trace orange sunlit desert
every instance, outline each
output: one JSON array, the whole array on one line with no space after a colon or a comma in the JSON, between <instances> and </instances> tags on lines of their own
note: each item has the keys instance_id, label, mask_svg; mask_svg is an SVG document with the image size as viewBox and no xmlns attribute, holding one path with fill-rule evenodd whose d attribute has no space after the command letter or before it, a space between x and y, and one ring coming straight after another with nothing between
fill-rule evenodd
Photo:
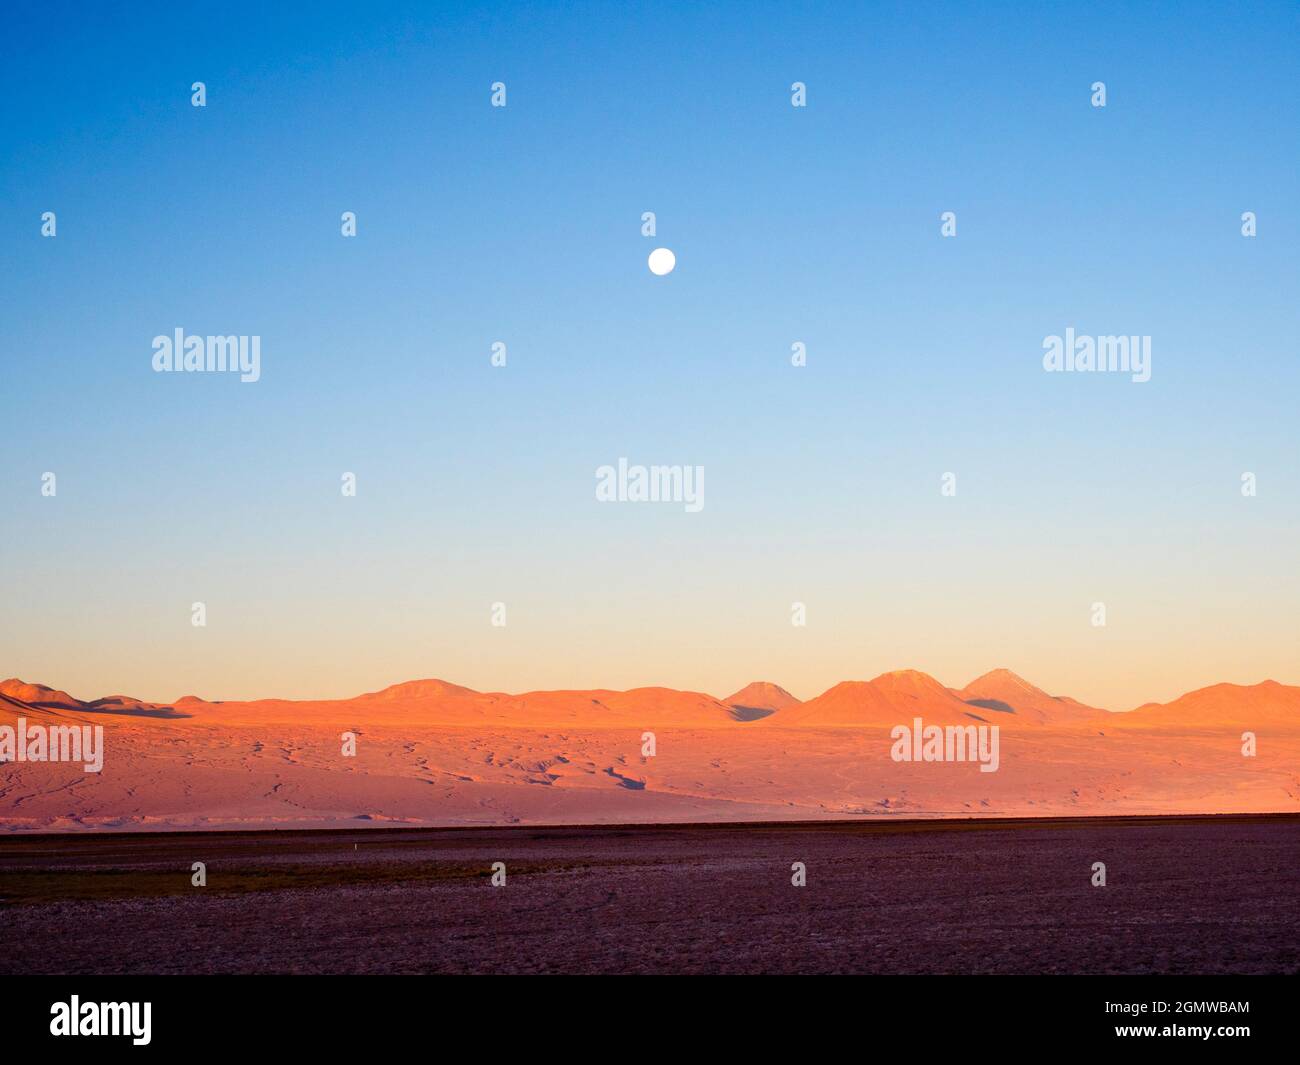
<instances>
[{"instance_id":1,"label":"orange sunlit desert","mask_svg":"<svg viewBox=\"0 0 1300 1065\"><path fill-rule=\"evenodd\" d=\"M597 824L854 819L1275 813L1300 811L1300 688L1267 680L1250 686L1219 684L1169 702L1115 713L1046 693L1008 670L996 669L957 689L910 669L842 683L803 703L771 682L757 682L725 698L667 688L484 694L438 680L414 681L340 701L209 702L193 696L158 705L116 695L84 701L63 691L14 679L0 683L0 726L103 726L102 770L87 773L81 765L12 760L0 767L0 825L9 832ZM899 761L890 730L918 719L928 726L998 726L996 770L984 772L976 762Z\"/></svg>"},{"instance_id":2,"label":"orange sunlit desert","mask_svg":"<svg viewBox=\"0 0 1300 1065\"><path fill-rule=\"evenodd\" d=\"M955 689L909 669L840 684L803 703L772 682L756 682L725 698L667 688L485 694L439 680L413 681L341 701L144 702L118 695L83 701L57 689L11 680L1 685L0 900L9 942L0 973L1260 973L1297 971L1295 894L1300 842L1300 688L1275 682L1207 687L1168 703L1114 713L1046 692L1000 668ZM32 736L94 735L103 741L80 752L83 764L33 760Z\"/></svg>"},{"instance_id":3,"label":"orange sunlit desert","mask_svg":"<svg viewBox=\"0 0 1300 1065\"><path fill-rule=\"evenodd\" d=\"M962 1056L1220 1040L1296 1042L1285 976L1300 975L1300 361L1297 352L1300 6L1293 0L1240 3L692 2L85 3L18 2L0 38L0 307L0 436L0 972L9 1056L44 1063L52 1050L152 1044L164 1053L366 1054L478 1032L485 1012L512 1034L657 1035L696 990L666 981L608 982L576 1009L564 987L396 979L398 975L851 975L862 1006L835 1012L848 1039ZM781 988L791 1044L827 1034L823 985L805 985L806 1005Z\"/></svg>"}]
</instances>

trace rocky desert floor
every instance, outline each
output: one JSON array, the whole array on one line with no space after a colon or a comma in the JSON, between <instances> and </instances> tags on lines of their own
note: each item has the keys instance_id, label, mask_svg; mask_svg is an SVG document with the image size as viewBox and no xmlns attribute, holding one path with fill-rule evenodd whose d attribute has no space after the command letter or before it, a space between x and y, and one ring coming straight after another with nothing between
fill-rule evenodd
<instances>
[{"instance_id":1,"label":"rocky desert floor","mask_svg":"<svg viewBox=\"0 0 1300 1065\"><path fill-rule=\"evenodd\" d=\"M694 825L41 835L0 837L0 973L234 973L1300 973L1300 815L1163 818ZM205 863L207 886L192 886L194 862ZM796 861L806 867L806 887L791 884ZM1096 862L1106 866L1106 887L1092 886ZM491 883L495 862L505 863L505 885Z\"/></svg>"},{"instance_id":2,"label":"rocky desert floor","mask_svg":"<svg viewBox=\"0 0 1300 1065\"><path fill-rule=\"evenodd\" d=\"M1242 758L1240 732L1228 729L1049 728L1003 732L999 771L983 774L975 764L894 763L887 729L876 728L660 729L655 757L643 758L637 729L402 728L368 725L360 733L356 757L340 757L339 730L290 724L267 727L105 720L105 765L97 775L71 764L0 764L0 829L12 832L288 828L802 820L815 818L1134 815L1300 811L1300 728L1263 730L1258 756Z\"/></svg>"}]
</instances>

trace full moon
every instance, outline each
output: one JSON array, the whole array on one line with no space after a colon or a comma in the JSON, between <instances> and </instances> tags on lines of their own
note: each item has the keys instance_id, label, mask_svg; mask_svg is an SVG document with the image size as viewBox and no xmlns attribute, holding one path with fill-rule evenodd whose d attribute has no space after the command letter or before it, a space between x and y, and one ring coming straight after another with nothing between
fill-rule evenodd
<instances>
[{"instance_id":1,"label":"full moon","mask_svg":"<svg viewBox=\"0 0 1300 1065\"><path fill-rule=\"evenodd\" d=\"M658 276L668 275L675 268L676 260L675 254L669 249L660 247L652 251L648 258L648 265L651 272Z\"/></svg>"}]
</instances>

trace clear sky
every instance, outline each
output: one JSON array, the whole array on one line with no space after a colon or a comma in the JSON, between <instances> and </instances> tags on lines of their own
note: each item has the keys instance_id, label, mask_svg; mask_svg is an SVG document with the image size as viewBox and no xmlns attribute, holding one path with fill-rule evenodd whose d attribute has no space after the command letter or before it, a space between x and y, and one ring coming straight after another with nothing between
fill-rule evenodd
<instances>
[{"instance_id":1,"label":"clear sky","mask_svg":"<svg viewBox=\"0 0 1300 1065\"><path fill-rule=\"evenodd\" d=\"M659 684L725 694L752 679L774 680L806 699L836 682L911 666L954 686L1001 665L1055 692L1119 710L1222 680L1300 682L1300 133L1300 11L1295 4L781 4L191 5L14 5L0 47L0 365L5 403L0 450L0 671L91 697L120 691L147 699L344 696L427 675L490 690ZM176 330L261 336L261 379L152 372L152 338ZM1066 331L1151 336L1152 378L1044 372L1043 338ZM705 467L705 508L595 501L596 467L628 461ZM645 258L659 244L677 253L675 272L655 278ZM941 212L957 213L957 237L940 236ZM358 236L340 235L341 212L357 213ZM791 107L792 82L807 83L807 107ZM642 212L657 212L658 236L641 235ZM1242 212L1257 213L1258 236L1241 236ZM507 343L507 366L489 364L492 342ZM206 83L207 107L190 106L192 82ZM1092 82L1106 82L1107 107L1090 105ZM490 106L494 81L507 84L507 107ZM40 235L44 211L57 213L57 237ZM791 603L806 603L807 627L791 626ZM807 366L789 364L794 341L807 344ZM343 472L357 474L356 498L340 494ZM41 496L42 473L57 474L57 496ZM506 603L506 627L490 625L492 603ZM943 473L956 473L957 496L939 494ZM193 602L206 603L207 627L191 625Z\"/></svg>"}]
</instances>

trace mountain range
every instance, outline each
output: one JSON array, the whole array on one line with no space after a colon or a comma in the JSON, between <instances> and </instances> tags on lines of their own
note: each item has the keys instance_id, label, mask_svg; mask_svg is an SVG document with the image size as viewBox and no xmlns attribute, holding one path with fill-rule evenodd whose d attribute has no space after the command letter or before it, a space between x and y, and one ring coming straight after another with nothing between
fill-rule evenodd
<instances>
[{"instance_id":1,"label":"mountain range","mask_svg":"<svg viewBox=\"0 0 1300 1065\"><path fill-rule=\"evenodd\" d=\"M1300 810L1300 688L1270 680L1252 685L1218 684L1118 713L1047 693L1008 670L998 668L954 689L915 669L888 672L868 681L844 681L803 702L774 682L753 682L724 698L663 687L526 692L481 692L441 680L416 680L346 699L214 701L189 695L163 705L117 694L83 701L63 690L13 679L0 683L0 725L101 725L104 733L102 772L63 762L0 763L0 831L317 828L374 825L587 824L756 820L1271 812ZM891 730L920 718L927 725L999 726L999 768L986 774L970 763L898 761L891 756Z\"/></svg>"},{"instance_id":2,"label":"mountain range","mask_svg":"<svg viewBox=\"0 0 1300 1065\"><path fill-rule=\"evenodd\" d=\"M1218 684L1188 693L1169 703L1147 703L1123 714L1089 706L1066 696L1052 696L1006 668L985 672L960 689L947 687L927 673L909 669L886 672L868 681L843 681L805 702L773 682L754 682L724 698L664 687L539 691L516 694L481 692L438 679L408 681L356 697L334 700L296 700L210 701L188 695L168 704L151 703L121 694L83 701L61 690L12 678L0 683L6 702L49 711L165 718L199 717L205 720L312 721L349 720L436 725L474 725L621 727L642 724L648 727L705 727L763 723L762 727L890 727L918 716L939 725L982 723L1009 727L1127 725L1213 725L1267 721L1296 721L1300 716L1300 688L1269 680L1253 685Z\"/></svg>"}]
</instances>

